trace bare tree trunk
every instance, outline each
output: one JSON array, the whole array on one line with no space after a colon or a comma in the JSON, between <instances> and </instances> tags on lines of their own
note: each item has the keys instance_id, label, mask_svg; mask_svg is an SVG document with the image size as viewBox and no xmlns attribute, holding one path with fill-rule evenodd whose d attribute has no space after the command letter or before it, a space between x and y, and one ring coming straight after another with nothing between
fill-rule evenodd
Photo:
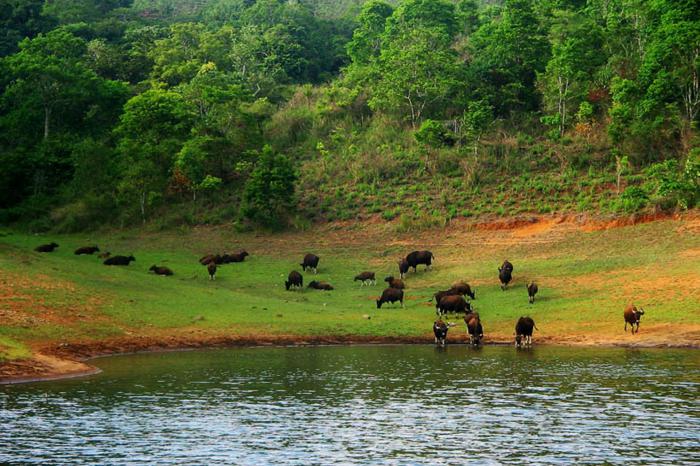
<instances>
[{"instance_id":1,"label":"bare tree trunk","mask_svg":"<svg viewBox=\"0 0 700 466\"><path fill-rule=\"evenodd\" d=\"M145 210L146 196L146 192L144 189L141 193L140 198L140 207L142 218L142 222L145 226L146 221L145 218Z\"/></svg>"},{"instance_id":2,"label":"bare tree trunk","mask_svg":"<svg viewBox=\"0 0 700 466\"><path fill-rule=\"evenodd\" d=\"M407 98L410 108L411 112L411 116L412 128L415 129L415 121L416 119L414 106L411 98L409 93L409 95L405 98Z\"/></svg>"},{"instance_id":3,"label":"bare tree trunk","mask_svg":"<svg viewBox=\"0 0 700 466\"><path fill-rule=\"evenodd\" d=\"M49 137L50 123L51 109L49 106L45 106L44 109L44 133L43 137L45 141Z\"/></svg>"}]
</instances>

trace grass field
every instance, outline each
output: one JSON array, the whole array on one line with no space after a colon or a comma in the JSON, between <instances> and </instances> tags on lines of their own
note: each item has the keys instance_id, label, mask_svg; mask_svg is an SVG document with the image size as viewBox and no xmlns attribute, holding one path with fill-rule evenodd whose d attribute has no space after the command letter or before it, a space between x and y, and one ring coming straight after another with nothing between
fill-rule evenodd
<instances>
[{"instance_id":1,"label":"grass field","mask_svg":"<svg viewBox=\"0 0 700 466\"><path fill-rule=\"evenodd\" d=\"M165 340L171 337L197 339L219 336L311 338L315 336L429 338L435 314L431 296L436 290L447 288L455 279L464 279L476 289L475 307L482 317L487 341L509 341L517 317L530 314L538 325L535 342L673 345L700 345L700 221L693 215L682 218L609 229L549 218L508 229L490 230L457 223L440 230L397 235L389 224L330 225L306 232L263 235L239 234L225 228L192 229L166 233L117 232L83 235L43 237L6 232L0 237L0 359L28 358L32 353L67 343L148 337ZM433 270L407 276L406 307L389 306L377 311L374 301L383 290L383 277L396 272L396 260L413 249L431 249L437 258ZM283 284L289 271L297 269L304 252L314 252L321 257L318 276L304 273L305 284L314 279L329 281L337 290L286 292ZM244 263L222 265L214 283L196 259L208 252L232 252L243 247L252 254ZM95 243L114 254L134 254L137 260L128 267L106 267L97 257L73 255L74 248ZM623 332L622 308L630 301L647 309L638 336ZM514 265L514 281L506 292L500 290L496 267L507 257ZM351 278L363 270L375 270L379 281L375 287L362 287ZM541 288L534 305L528 305L525 283L534 279ZM175 271L174 277L158 277L147 272L152 264L166 265ZM34 246L53 240L61 245L55 253L33 253ZM450 339L464 339L464 324L450 331Z\"/></svg>"}]
</instances>

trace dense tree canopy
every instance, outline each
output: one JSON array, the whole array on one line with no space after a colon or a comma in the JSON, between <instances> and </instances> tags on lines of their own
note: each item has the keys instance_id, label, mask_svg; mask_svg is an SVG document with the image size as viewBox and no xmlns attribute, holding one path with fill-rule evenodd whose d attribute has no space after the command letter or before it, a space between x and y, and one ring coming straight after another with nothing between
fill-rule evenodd
<instances>
[{"instance_id":1,"label":"dense tree canopy","mask_svg":"<svg viewBox=\"0 0 700 466\"><path fill-rule=\"evenodd\" d=\"M153 221L168 203L190 203L204 213L208 202L224 206L229 217L278 226L295 209L295 186L312 192L316 183L375 183L381 179L439 170L475 179L482 143L492 133L543 142L552 158L565 165L566 145L580 137L579 151L603 151L603 162L618 168L623 159L645 176L656 177L645 198L683 192L683 206L693 205L697 151L697 126L700 115L700 5L692 0L502 0L425 0L337 2L337 9L322 0L293 2L278 0L0 0L0 209L0 221L51 218L71 229L87 227L111 218L125 224ZM448 154L455 162L430 159L436 154ZM684 190L668 188L678 178Z\"/></svg>"}]
</instances>

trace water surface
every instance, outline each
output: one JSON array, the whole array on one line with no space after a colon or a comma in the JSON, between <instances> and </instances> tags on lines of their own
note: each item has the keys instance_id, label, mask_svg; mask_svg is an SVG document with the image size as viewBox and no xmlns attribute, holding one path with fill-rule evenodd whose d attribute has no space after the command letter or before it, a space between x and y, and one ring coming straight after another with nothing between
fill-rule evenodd
<instances>
[{"instance_id":1,"label":"water surface","mask_svg":"<svg viewBox=\"0 0 700 466\"><path fill-rule=\"evenodd\" d=\"M415 464L700 464L700 351L688 350L659 350L540 347L517 351L511 347L469 348L455 345L442 350L427 346L376 346L238 349L133 355L93 361L105 372L88 378L0 387L0 463L75 464Z\"/></svg>"}]
</instances>

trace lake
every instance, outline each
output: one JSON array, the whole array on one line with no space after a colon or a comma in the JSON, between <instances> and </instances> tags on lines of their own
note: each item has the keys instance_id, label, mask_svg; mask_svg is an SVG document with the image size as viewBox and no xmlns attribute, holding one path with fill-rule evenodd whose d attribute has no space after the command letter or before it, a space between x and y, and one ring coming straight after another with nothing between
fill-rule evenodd
<instances>
[{"instance_id":1,"label":"lake","mask_svg":"<svg viewBox=\"0 0 700 466\"><path fill-rule=\"evenodd\" d=\"M143 354L93 360L105 372L87 378L0 387L0 463L83 464L222 464L253 465L276 464L593 464L700 464L700 350L540 347L524 350L494 346L477 349L455 345L442 350L428 345L390 345L386 346L274 347Z\"/></svg>"}]
</instances>

